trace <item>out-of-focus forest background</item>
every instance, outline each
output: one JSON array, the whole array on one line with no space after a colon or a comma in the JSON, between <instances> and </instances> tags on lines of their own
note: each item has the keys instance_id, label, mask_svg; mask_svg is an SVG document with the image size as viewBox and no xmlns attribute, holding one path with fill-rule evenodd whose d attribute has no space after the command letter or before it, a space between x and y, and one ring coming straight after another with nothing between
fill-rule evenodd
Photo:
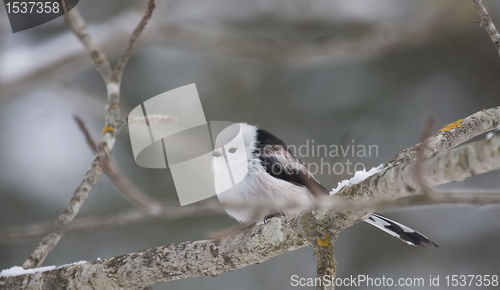
<instances>
[{"instance_id":1,"label":"out-of-focus forest background","mask_svg":"<svg viewBox=\"0 0 500 290\"><path fill-rule=\"evenodd\" d=\"M328 145L378 145L378 155L369 157L324 157L324 163L362 162L368 169L389 160L396 154L418 142L426 119L434 116L439 128L482 109L499 106L500 97L500 59L486 31L471 22L479 19L471 0L429 0L411 1L389 0L270 0L237 1L233 0L159 0L153 17L124 72L121 103L123 115L144 101L163 92L191 83L196 83L207 119L250 123L273 132L286 142L298 146L311 142ZM104 123L105 86L77 39L70 33L61 18L35 28L12 34L3 5L0 18L0 229L55 220L71 197L93 159L93 155L72 118L73 113L82 116L97 139ZM339 278L362 274L372 277L425 278L427 288L429 275L440 275L442 285L446 274L500 274L500 209L492 207L476 208L472 207L442 206L382 213L425 234L441 247L427 249L411 247L365 224L359 224L343 232L335 245ZM224 215L155 222L83 234L66 234L43 265L55 265L115 256L175 242L204 239L209 233L237 225L236 221ZM290 276L316 277L316 263L310 246L261 263L215 277L194 278L154 285L152 289L290 289ZM76 6L89 24L90 31L114 63L145 8L145 1L84 0ZM178 201L169 170L142 169L134 163L127 127L120 132L112 157L140 188L155 198L175 205ZM84 206L79 216L124 210L132 207L103 175ZM0 270L22 264L40 240L0 244ZM497 189L500 185L499 172L494 172L440 189ZM318 174L317 178L329 189L349 176L345 174ZM500 1L485 1L494 22L500 25ZM318 157L305 156L303 162L320 162Z\"/></svg>"}]
</instances>

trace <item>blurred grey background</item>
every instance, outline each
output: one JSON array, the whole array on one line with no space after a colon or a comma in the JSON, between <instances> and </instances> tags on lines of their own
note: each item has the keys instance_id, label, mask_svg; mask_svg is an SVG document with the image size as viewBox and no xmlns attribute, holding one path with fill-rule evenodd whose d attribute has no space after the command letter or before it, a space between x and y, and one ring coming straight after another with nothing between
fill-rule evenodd
<instances>
[{"instance_id":1,"label":"blurred grey background","mask_svg":"<svg viewBox=\"0 0 500 290\"><path fill-rule=\"evenodd\" d=\"M360 145L378 145L378 156L325 158L325 162L362 162L368 169L389 160L396 154L418 142L426 119L431 116L436 119L438 128L481 110L498 106L500 89L500 59L486 31L471 22L479 18L470 0L427 0L411 1L389 0L270 0L237 1L231 0L159 0L151 22L125 70L122 88L122 112L125 117L131 109L155 95L191 83L196 83L207 119L250 123L273 132L286 142L298 146L314 140L315 144ZM73 113L82 116L97 139L104 123L105 86L80 45L61 19L12 35L3 5L0 18L0 229L56 220L94 158L72 118ZM500 210L494 207L441 206L400 210L382 213L421 232L439 244L439 248L413 248L365 224L359 224L342 232L335 246L339 278L362 274L372 277L425 278L427 290L429 276L440 275L441 287L446 289L444 276L458 274L500 274ZM139 224L118 229L79 234L67 233L43 265L58 265L83 260L101 259L175 242L204 239L209 233L237 225L226 215ZM258 264L216 277L194 278L154 285L152 289L291 289L291 276L315 277L316 265L310 246ZM78 9L89 24L90 31L114 63L145 8L146 1L87 0L79 2ZM175 205L178 201L169 171L139 168L134 162L127 128L120 132L112 157L134 182L153 197ZM103 175L82 208L80 216L121 211L132 207ZM38 242L34 240L0 244L0 270L22 264ZM494 172L440 189L499 189L499 172ZM350 175L345 174L318 174L318 179L329 189ZM495 23L500 24L500 2L484 0ZM304 157L303 162L319 162L317 157Z\"/></svg>"}]
</instances>

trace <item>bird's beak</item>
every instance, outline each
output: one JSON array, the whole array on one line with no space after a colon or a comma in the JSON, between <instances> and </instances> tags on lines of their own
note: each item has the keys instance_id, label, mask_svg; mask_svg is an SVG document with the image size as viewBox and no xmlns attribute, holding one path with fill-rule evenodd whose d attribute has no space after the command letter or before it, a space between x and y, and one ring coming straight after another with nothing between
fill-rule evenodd
<instances>
[{"instance_id":1,"label":"bird's beak","mask_svg":"<svg viewBox=\"0 0 500 290\"><path fill-rule=\"evenodd\" d=\"M212 156L217 157L219 157L223 155L222 148L219 148L217 149L212 152Z\"/></svg>"}]
</instances>

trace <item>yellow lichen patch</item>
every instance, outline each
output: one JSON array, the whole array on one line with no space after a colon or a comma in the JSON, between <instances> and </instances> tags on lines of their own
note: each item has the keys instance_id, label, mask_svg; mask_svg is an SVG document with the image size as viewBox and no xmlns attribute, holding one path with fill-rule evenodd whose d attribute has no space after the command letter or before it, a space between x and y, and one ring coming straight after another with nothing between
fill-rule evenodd
<instances>
[{"instance_id":1,"label":"yellow lichen patch","mask_svg":"<svg viewBox=\"0 0 500 290\"><path fill-rule=\"evenodd\" d=\"M102 134L103 136L108 132L113 132L115 129L112 127L108 125L105 125L105 128L104 126Z\"/></svg>"},{"instance_id":2,"label":"yellow lichen patch","mask_svg":"<svg viewBox=\"0 0 500 290\"><path fill-rule=\"evenodd\" d=\"M319 245L325 247L331 247L331 240L329 239L329 235L327 234L325 234L324 238L318 238L317 242L318 244Z\"/></svg>"},{"instance_id":3,"label":"yellow lichen patch","mask_svg":"<svg viewBox=\"0 0 500 290\"><path fill-rule=\"evenodd\" d=\"M455 128L460 128L461 126L461 122L464 120L462 119L461 119L457 121L446 125L441 129L438 131L449 131Z\"/></svg>"}]
</instances>

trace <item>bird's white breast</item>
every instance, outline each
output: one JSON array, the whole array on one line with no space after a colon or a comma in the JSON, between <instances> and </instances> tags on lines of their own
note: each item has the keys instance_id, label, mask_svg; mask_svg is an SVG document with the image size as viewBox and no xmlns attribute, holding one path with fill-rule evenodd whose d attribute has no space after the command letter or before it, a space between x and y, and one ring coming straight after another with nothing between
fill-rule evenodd
<instances>
[{"instance_id":1,"label":"bird's white breast","mask_svg":"<svg viewBox=\"0 0 500 290\"><path fill-rule=\"evenodd\" d=\"M285 209L279 208L273 209L272 204L277 202L296 201L307 201L312 198L307 188L273 177L266 172L259 161L254 161L254 164L249 164L248 171L244 179L229 189L218 194L219 201L224 204L264 203L272 208L264 211L256 210L250 206L247 208L225 208L228 214L240 222L245 223L249 223L253 222L262 223L264 218L268 215L280 212L287 214L291 214L300 211L299 209ZM222 174L227 171L226 164L221 157L220 159L214 162L215 184L216 191L221 192L216 189L228 188L227 177Z\"/></svg>"}]
</instances>

